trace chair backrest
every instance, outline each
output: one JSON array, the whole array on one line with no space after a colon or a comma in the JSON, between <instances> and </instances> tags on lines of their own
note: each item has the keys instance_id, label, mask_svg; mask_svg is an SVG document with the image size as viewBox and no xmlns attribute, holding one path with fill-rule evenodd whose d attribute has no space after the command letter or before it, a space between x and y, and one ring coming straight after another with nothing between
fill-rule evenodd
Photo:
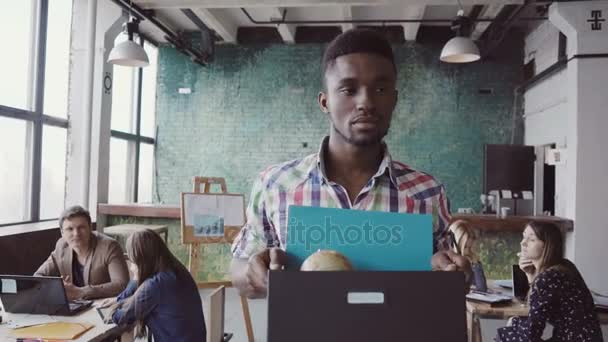
<instances>
[{"instance_id":1,"label":"chair backrest","mask_svg":"<svg viewBox=\"0 0 608 342\"><path fill-rule=\"evenodd\" d=\"M207 329L207 342L224 342L224 323L225 301L225 287L220 285L209 297L209 304L210 302Z\"/></svg>"}]
</instances>

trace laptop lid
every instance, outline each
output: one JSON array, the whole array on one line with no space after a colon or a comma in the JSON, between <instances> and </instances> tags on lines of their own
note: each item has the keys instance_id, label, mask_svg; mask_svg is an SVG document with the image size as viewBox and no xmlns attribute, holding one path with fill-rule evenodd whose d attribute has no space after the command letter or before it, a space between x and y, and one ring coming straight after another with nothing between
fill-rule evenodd
<instances>
[{"instance_id":1,"label":"laptop lid","mask_svg":"<svg viewBox=\"0 0 608 342\"><path fill-rule=\"evenodd\" d=\"M69 315L70 311L62 280L60 277L21 276L19 275L0 275L0 297L5 311L12 313L45 314L48 315Z\"/></svg>"},{"instance_id":2,"label":"laptop lid","mask_svg":"<svg viewBox=\"0 0 608 342\"><path fill-rule=\"evenodd\" d=\"M322 272L271 271L269 275L268 310L268 342L326 342L347 341L352 342L387 341L466 342L465 292L464 275L459 272Z\"/></svg>"},{"instance_id":3,"label":"laptop lid","mask_svg":"<svg viewBox=\"0 0 608 342\"><path fill-rule=\"evenodd\" d=\"M287 269L298 269L306 258L319 249L328 249L335 250L345 255L351 262L356 270L395 271L419 271L431 269L432 245L432 215L398 213L331 208L295 206L290 206L288 210L288 228L286 246L288 258Z\"/></svg>"},{"instance_id":4,"label":"laptop lid","mask_svg":"<svg viewBox=\"0 0 608 342\"><path fill-rule=\"evenodd\" d=\"M525 273L517 264L512 264L512 275L513 285L512 296L522 301L525 301L527 294L529 290L529 283L527 277Z\"/></svg>"}]
</instances>

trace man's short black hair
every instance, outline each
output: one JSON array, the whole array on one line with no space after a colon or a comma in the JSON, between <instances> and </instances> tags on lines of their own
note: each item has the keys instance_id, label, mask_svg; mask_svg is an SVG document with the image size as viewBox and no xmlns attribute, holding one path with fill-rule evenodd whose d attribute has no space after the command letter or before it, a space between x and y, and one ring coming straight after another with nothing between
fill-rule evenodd
<instances>
[{"instance_id":1,"label":"man's short black hair","mask_svg":"<svg viewBox=\"0 0 608 342\"><path fill-rule=\"evenodd\" d=\"M389 42L381 33L370 29L356 28L347 31L339 35L330 42L325 51L323 58L322 66L324 75L337 58L341 56L356 53L369 53L378 55L387 58L392 64L396 72L393 51Z\"/></svg>"}]
</instances>

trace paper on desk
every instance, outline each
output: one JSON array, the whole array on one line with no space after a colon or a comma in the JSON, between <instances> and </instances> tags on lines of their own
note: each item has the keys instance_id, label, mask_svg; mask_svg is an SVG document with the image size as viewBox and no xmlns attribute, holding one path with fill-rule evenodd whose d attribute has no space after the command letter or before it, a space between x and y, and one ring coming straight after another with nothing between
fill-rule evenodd
<instances>
[{"instance_id":1,"label":"paper on desk","mask_svg":"<svg viewBox=\"0 0 608 342\"><path fill-rule=\"evenodd\" d=\"M84 333L94 327L94 325L86 323L53 322L50 323L17 329L13 329L11 335L17 338L41 338L45 340L72 340L77 338Z\"/></svg>"},{"instance_id":2,"label":"paper on desk","mask_svg":"<svg viewBox=\"0 0 608 342\"><path fill-rule=\"evenodd\" d=\"M505 288L513 288L513 281L509 279L505 279L507 280L494 280L494 285L496 285Z\"/></svg>"},{"instance_id":3,"label":"paper on desk","mask_svg":"<svg viewBox=\"0 0 608 342\"><path fill-rule=\"evenodd\" d=\"M57 321L53 317L46 315L24 315L19 317L18 321L11 319L7 322L7 326L12 329L19 328L27 327L42 324L50 323Z\"/></svg>"},{"instance_id":4,"label":"paper on desk","mask_svg":"<svg viewBox=\"0 0 608 342\"><path fill-rule=\"evenodd\" d=\"M495 293L486 293L472 292L466 295L467 300L468 299L485 302L488 303L495 303L509 301L513 298L511 296Z\"/></svg>"},{"instance_id":5,"label":"paper on desk","mask_svg":"<svg viewBox=\"0 0 608 342\"><path fill-rule=\"evenodd\" d=\"M592 294L594 301L595 304L597 305L604 306L608 306L608 297L603 296L593 293L595 294Z\"/></svg>"}]
</instances>

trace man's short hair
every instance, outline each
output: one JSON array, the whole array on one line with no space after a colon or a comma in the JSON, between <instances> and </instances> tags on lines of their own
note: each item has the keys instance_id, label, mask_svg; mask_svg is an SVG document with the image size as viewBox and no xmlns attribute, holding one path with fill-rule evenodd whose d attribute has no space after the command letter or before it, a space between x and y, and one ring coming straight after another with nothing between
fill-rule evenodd
<instances>
[{"instance_id":1,"label":"man's short hair","mask_svg":"<svg viewBox=\"0 0 608 342\"><path fill-rule=\"evenodd\" d=\"M72 219L76 217L82 217L86 218L87 221L90 228L92 222L90 214L87 210L80 206L76 205L77 206L72 206L64 210L61 215L59 219L60 230L61 229L63 229L63 224L64 220L69 219L67 220Z\"/></svg>"},{"instance_id":2,"label":"man's short hair","mask_svg":"<svg viewBox=\"0 0 608 342\"><path fill-rule=\"evenodd\" d=\"M339 35L330 42L325 51L322 62L323 74L324 76L327 70L335 61L338 57L349 54L358 53L366 53L375 54L384 57L390 61L396 71L393 51L389 42L381 33L370 29L356 28L347 31Z\"/></svg>"}]
</instances>

